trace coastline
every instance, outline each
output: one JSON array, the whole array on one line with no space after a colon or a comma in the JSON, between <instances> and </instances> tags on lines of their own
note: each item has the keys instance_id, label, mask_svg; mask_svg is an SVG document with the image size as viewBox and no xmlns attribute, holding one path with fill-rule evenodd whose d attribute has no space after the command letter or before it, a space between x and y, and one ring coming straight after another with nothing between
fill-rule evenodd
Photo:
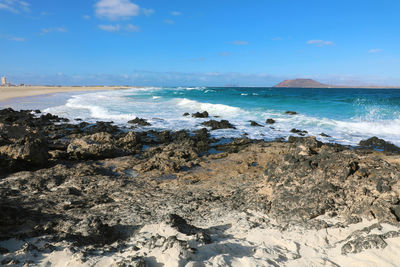
<instances>
[{"instance_id":1,"label":"coastline","mask_svg":"<svg viewBox=\"0 0 400 267\"><path fill-rule=\"evenodd\" d=\"M0 168L1 217L6 219L0 223L0 261L5 264L29 263L48 265L108 266L112 265L155 266L162 264L169 266L258 266L308 266L312 265L345 266L392 266L396 264L396 252L400 247L400 181L396 178L400 168L399 151L376 151L371 147L350 149L342 145L318 142L314 137L290 137L289 142L252 140L247 138L236 138L228 142L210 137L211 128L194 131L135 131L136 127L123 129L106 122L71 124L67 121L51 114L35 116L29 111L20 112L0 110L1 131ZM146 125L146 120L138 119L133 123Z\"/></svg>"},{"instance_id":2,"label":"coastline","mask_svg":"<svg viewBox=\"0 0 400 267\"><path fill-rule=\"evenodd\" d=\"M84 86L25 86L13 86L11 87L0 87L0 101L8 100L15 98L33 96L50 94L54 93L73 92L95 91L104 90L116 90L123 89L136 88L133 86Z\"/></svg>"}]
</instances>

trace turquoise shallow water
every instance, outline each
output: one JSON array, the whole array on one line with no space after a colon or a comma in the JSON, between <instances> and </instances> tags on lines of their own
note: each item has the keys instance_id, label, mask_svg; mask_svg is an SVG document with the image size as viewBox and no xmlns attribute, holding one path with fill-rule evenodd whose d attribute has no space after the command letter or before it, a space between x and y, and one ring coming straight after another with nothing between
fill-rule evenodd
<instances>
[{"instance_id":1,"label":"turquoise shallow water","mask_svg":"<svg viewBox=\"0 0 400 267\"><path fill-rule=\"evenodd\" d=\"M288 137L292 128L304 130L324 141L337 142L344 144L356 145L360 140L374 136L381 137L400 146L400 90L392 89L339 89L259 88L236 88L192 87L162 88L152 88L148 87L114 91L93 92L80 94L61 94L54 96L54 103L51 98L46 98L46 104L38 108L46 108L45 111L71 118L77 117L91 121L102 120L111 120L118 124L125 124L128 120L138 116L149 120L153 125L149 128L162 129L194 129L201 128L200 123L205 120L181 116L185 112L208 111L210 115L231 121L238 128L234 130L221 130L213 131L213 135L218 137L223 136L231 137L240 136L246 133L252 138L271 140L278 137ZM250 127L249 120L254 120L266 127ZM264 123L267 118L272 118L277 121L272 127ZM299 112L295 116L284 114L287 110ZM332 137L326 137L318 136L322 132Z\"/></svg>"}]
</instances>

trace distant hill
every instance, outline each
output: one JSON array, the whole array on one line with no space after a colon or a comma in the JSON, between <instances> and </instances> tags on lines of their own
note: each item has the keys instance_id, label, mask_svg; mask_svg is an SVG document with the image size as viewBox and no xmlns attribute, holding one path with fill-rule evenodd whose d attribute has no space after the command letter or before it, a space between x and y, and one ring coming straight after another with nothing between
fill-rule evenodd
<instances>
[{"instance_id":1,"label":"distant hill","mask_svg":"<svg viewBox=\"0 0 400 267\"><path fill-rule=\"evenodd\" d=\"M330 87L329 85L323 84L311 79L294 79L292 80L286 80L274 86L275 87L283 87L302 88L323 88Z\"/></svg>"}]
</instances>

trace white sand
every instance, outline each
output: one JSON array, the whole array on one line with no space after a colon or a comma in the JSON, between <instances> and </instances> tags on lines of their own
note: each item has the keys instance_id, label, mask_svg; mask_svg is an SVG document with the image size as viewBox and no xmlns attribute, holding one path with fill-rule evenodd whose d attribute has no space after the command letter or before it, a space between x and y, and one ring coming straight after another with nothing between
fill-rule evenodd
<instances>
[{"instance_id":1,"label":"white sand","mask_svg":"<svg viewBox=\"0 0 400 267\"><path fill-rule=\"evenodd\" d=\"M369 249L357 254L342 255L341 248L350 234L376 223L376 221L365 221L342 228L335 227L319 230L307 230L297 227L293 227L283 231L264 215L255 213L239 213L219 216L217 221L209 222L197 222L196 226L209 229L212 240L212 244L205 244L198 242L194 236L188 236L178 232L165 223L146 225L127 241L127 247L116 252L88 256L84 262L82 252L74 252L69 248L67 243L59 243L57 250L50 253L43 253L34 258L31 252L18 251L18 247L22 246L21 242L14 240L0 242L0 245L14 251L13 255L19 259L21 263L28 259L33 261L35 265L44 266L117 266L123 262L128 263L136 256L143 257L149 266L246 266L372 266L400 266L400 237L384 239L388 245L383 249ZM375 228L368 234L381 234L391 231L399 231L400 228L386 224L382 224L382 228ZM166 243L165 239L171 236L186 242L192 248L196 248L195 252L177 242ZM3 258L12 254L7 254L0 257ZM366 235L361 231L359 235ZM139 247L139 250L135 250L135 246ZM154 242L150 241L153 236Z\"/></svg>"},{"instance_id":2,"label":"white sand","mask_svg":"<svg viewBox=\"0 0 400 267\"><path fill-rule=\"evenodd\" d=\"M58 87L44 86L17 86L13 87L0 87L0 101L19 97L23 97L48 94L64 92L78 92L83 91L104 90L109 90L126 89L134 87L118 86L78 86L74 87L62 86Z\"/></svg>"}]
</instances>

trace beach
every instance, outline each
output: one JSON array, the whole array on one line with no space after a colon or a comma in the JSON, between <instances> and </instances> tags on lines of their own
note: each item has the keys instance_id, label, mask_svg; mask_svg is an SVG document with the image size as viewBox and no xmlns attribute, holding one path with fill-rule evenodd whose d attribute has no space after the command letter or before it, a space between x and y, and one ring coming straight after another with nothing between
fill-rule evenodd
<instances>
[{"instance_id":1,"label":"beach","mask_svg":"<svg viewBox=\"0 0 400 267\"><path fill-rule=\"evenodd\" d=\"M220 137L214 132L234 130L238 125L223 118L213 117L211 111L199 110L176 119L184 121L188 116L200 124L196 130L154 130L151 125L156 119L136 118L121 126L108 121L85 122L80 118L65 118L38 111L16 111L5 109L0 111L0 191L1 195L0 258L2 264L49 266L306 266L397 266L400 246L400 148L379 138L366 139L357 147L322 142L311 136L302 136L302 132L291 134L287 140L278 139L270 141L240 137Z\"/></svg>"},{"instance_id":2,"label":"beach","mask_svg":"<svg viewBox=\"0 0 400 267\"><path fill-rule=\"evenodd\" d=\"M112 90L128 88L132 88L133 87L119 86L10 86L8 87L0 87L0 101L6 100L11 98L24 97L49 94L65 92L74 92L106 90Z\"/></svg>"}]
</instances>

